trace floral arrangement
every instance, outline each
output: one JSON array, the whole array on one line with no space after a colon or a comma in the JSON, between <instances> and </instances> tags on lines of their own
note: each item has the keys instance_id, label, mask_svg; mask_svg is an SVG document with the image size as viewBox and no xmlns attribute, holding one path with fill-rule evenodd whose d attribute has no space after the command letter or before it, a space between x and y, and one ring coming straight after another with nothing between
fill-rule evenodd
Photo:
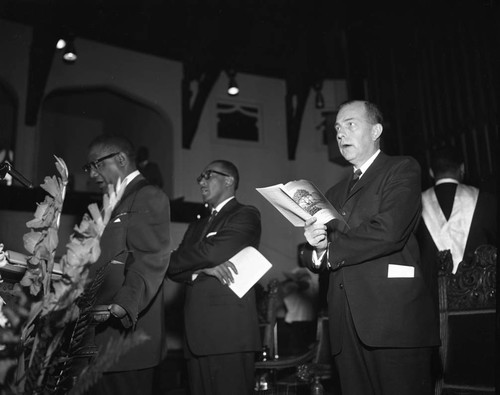
<instances>
[{"instance_id":1,"label":"floral arrangement","mask_svg":"<svg viewBox=\"0 0 500 395\"><path fill-rule=\"evenodd\" d=\"M30 231L23 236L24 246L30 255L27 259L26 270L19 284L15 284L14 299L7 304L0 300L0 388L6 388L3 393L12 394L56 393L62 374L68 371L71 352L81 338L90 318L88 312L93 304L93 298L99 285L99 278L93 280L93 285L88 280L89 266L96 261L100 254L100 238L115 206L123 193L125 186L118 182L116 191L111 184L103 199L103 208L102 213L96 204L90 204L80 224L76 226L67 246L67 251L59 263L55 263L55 253L58 243L58 232L68 179L68 168L61 158L55 157L59 176L47 177L41 186L47 193L43 202L38 205L33 219L26 224ZM0 261L6 258L0 245ZM92 374L95 382L96 373Z\"/></svg>"}]
</instances>

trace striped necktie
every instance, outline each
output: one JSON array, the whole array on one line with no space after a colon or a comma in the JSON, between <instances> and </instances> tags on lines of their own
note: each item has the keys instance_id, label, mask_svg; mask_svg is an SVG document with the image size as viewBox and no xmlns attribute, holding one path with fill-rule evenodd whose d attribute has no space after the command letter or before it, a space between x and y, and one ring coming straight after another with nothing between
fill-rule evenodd
<instances>
[{"instance_id":1,"label":"striped necktie","mask_svg":"<svg viewBox=\"0 0 500 395\"><path fill-rule=\"evenodd\" d=\"M208 220L208 224L207 222L208 226L213 220L217 214L218 213L217 210L212 210L211 214Z\"/></svg>"},{"instance_id":2,"label":"striped necktie","mask_svg":"<svg viewBox=\"0 0 500 395\"><path fill-rule=\"evenodd\" d=\"M218 212L216 210L212 210L212 211L206 223L204 229L203 234L204 236L207 232L210 226Z\"/></svg>"},{"instance_id":3,"label":"striped necktie","mask_svg":"<svg viewBox=\"0 0 500 395\"><path fill-rule=\"evenodd\" d=\"M350 182L349 186L348 191L351 191L354 186L359 179L362 173L363 172L359 169L358 169L354 172L352 180Z\"/></svg>"}]
</instances>

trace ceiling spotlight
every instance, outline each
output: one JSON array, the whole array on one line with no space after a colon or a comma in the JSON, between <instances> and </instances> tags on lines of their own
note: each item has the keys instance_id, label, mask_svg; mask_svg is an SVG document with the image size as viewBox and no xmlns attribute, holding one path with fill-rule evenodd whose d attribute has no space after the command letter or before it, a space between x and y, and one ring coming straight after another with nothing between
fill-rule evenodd
<instances>
[{"instance_id":1,"label":"ceiling spotlight","mask_svg":"<svg viewBox=\"0 0 500 395\"><path fill-rule=\"evenodd\" d=\"M322 94L322 81L319 81L315 83L313 87L316 92L315 102L315 106L317 109L321 109L324 108L325 104L324 98Z\"/></svg>"},{"instance_id":2,"label":"ceiling spotlight","mask_svg":"<svg viewBox=\"0 0 500 395\"><path fill-rule=\"evenodd\" d=\"M69 41L65 49L63 56L63 60L68 63L74 63L77 59L77 54L74 45L73 41Z\"/></svg>"},{"instance_id":3,"label":"ceiling spotlight","mask_svg":"<svg viewBox=\"0 0 500 395\"><path fill-rule=\"evenodd\" d=\"M235 78L236 72L233 70L228 70L227 73L229 79L227 92L229 96L234 96L238 95L239 91L239 87L238 86Z\"/></svg>"},{"instance_id":4,"label":"ceiling spotlight","mask_svg":"<svg viewBox=\"0 0 500 395\"><path fill-rule=\"evenodd\" d=\"M62 39L59 39L56 45L56 47L59 51L60 50L65 48L67 44L65 39L61 38Z\"/></svg>"},{"instance_id":5,"label":"ceiling spotlight","mask_svg":"<svg viewBox=\"0 0 500 395\"><path fill-rule=\"evenodd\" d=\"M315 107L318 109L323 109L325 105L324 98L321 91L317 91L315 101Z\"/></svg>"}]
</instances>

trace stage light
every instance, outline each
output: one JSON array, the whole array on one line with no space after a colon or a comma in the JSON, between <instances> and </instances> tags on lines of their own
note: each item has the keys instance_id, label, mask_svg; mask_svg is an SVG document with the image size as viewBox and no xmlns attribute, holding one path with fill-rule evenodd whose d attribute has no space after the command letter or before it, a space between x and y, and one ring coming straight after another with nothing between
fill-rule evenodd
<instances>
[{"instance_id":1,"label":"stage light","mask_svg":"<svg viewBox=\"0 0 500 395\"><path fill-rule=\"evenodd\" d=\"M74 45L73 40L69 41L68 42L63 55L63 60L67 63L74 63L77 59L77 54Z\"/></svg>"},{"instance_id":2,"label":"stage light","mask_svg":"<svg viewBox=\"0 0 500 395\"><path fill-rule=\"evenodd\" d=\"M65 39L61 38L62 39L59 39L56 45L56 47L59 51L60 50L65 48L67 44Z\"/></svg>"},{"instance_id":3,"label":"stage light","mask_svg":"<svg viewBox=\"0 0 500 395\"><path fill-rule=\"evenodd\" d=\"M319 91L316 93L315 106L317 109L323 109L325 105L324 98L321 91Z\"/></svg>"},{"instance_id":4,"label":"stage light","mask_svg":"<svg viewBox=\"0 0 500 395\"><path fill-rule=\"evenodd\" d=\"M322 81L319 81L315 83L313 87L316 93L315 102L315 106L317 109L321 109L324 108L325 104L324 98L322 94Z\"/></svg>"},{"instance_id":5,"label":"stage light","mask_svg":"<svg viewBox=\"0 0 500 395\"><path fill-rule=\"evenodd\" d=\"M233 70L228 70L227 73L229 80L227 94L231 96L235 96L239 94L239 88L235 78L236 72Z\"/></svg>"}]
</instances>

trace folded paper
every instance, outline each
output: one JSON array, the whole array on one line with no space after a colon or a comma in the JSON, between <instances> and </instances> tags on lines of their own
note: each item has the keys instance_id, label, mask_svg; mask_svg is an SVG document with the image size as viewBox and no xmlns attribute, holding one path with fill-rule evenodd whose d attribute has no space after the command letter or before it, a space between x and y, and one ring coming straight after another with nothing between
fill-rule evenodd
<instances>
[{"instance_id":1,"label":"folded paper","mask_svg":"<svg viewBox=\"0 0 500 395\"><path fill-rule=\"evenodd\" d=\"M229 288L238 296L242 298L248 291L272 266L272 265L258 250L253 247L246 247L228 260L234 264L239 274L233 274L234 282L229 285Z\"/></svg>"}]
</instances>

